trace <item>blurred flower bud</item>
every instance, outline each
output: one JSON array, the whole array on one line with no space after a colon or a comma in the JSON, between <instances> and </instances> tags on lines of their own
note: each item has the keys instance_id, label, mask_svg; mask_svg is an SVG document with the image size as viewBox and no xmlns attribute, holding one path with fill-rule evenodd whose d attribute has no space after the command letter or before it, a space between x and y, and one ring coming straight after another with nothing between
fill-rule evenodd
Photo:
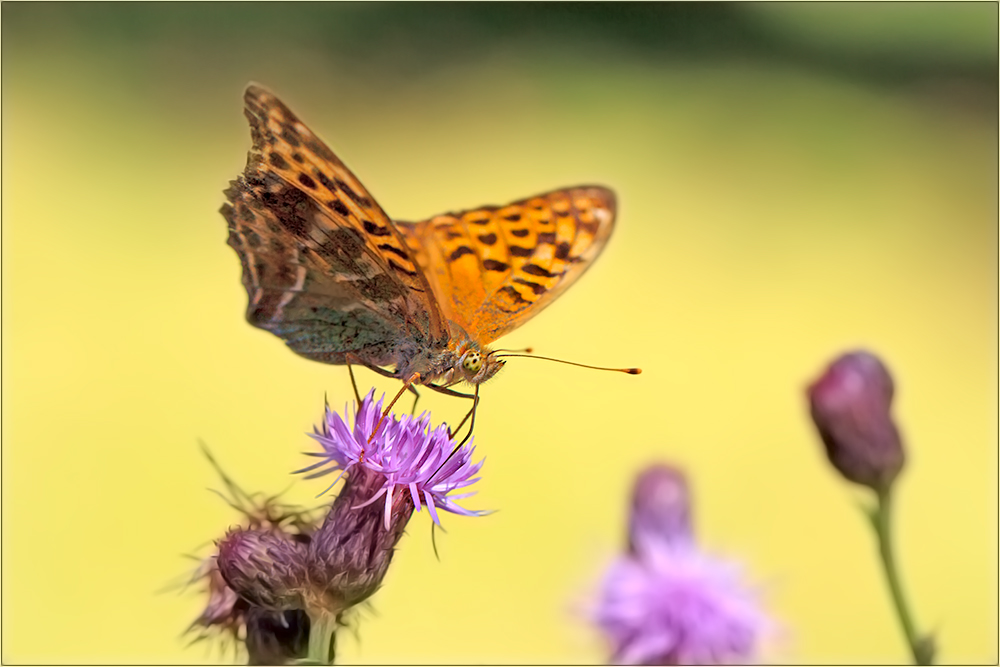
<instances>
[{"instance_id":1,"label":"blurred flower bud","mask_svg":"<svg viewBox=\"0 0 1000 667\"><path fill-rule=\"evenodd\" d=\"M282 534L261 530L248 530L238 529L230 532L219 545L217 561L219 571L231 589L253 605L269 610L278 611L301 608L302 593L306 585L305 548Z\"/></svg>"},{"instance_id":2,"label":"blurred flower bud","mask_svg":"<svg viewBox=\"0 0 1000 667\"><path fill-rule=\"evenodd\" d=\"M684 474L677 468L662 464L654 464L639 475L634 485L629 530L629 552L635 555L648 548L655 547L655 543L667 545L686 544L693 541L689 488Z\"/></svg>"},{"instance_id":3,"label":"blurred flower bud","mask_svg":"<svg viewBox=\"0 0 1000 667\"><path fill-rule=\"evenodd\" d=\"M807 389L812 418L824 443L830 463L848 480L881 491L887 489L903 467L905 457L899 433L889 413L894 391L893 382L889 372L877 357L863 350L842 355L828 367L822 376Z\"/></svg>"}]
</instances>

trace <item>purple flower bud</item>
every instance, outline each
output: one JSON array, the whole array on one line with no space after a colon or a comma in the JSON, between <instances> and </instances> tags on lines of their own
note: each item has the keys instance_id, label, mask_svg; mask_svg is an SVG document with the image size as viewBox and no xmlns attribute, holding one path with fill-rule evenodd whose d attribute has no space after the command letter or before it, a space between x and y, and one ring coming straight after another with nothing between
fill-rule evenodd
<instances>
[{"instance_id":1,"label":"purple flower bud","mask_svg":"<svg viewBox=\"0 0 1000 667\"><path fill-rule=\"evenodd\" d=\"M311 604L333 612L342 611L366 599L378 589L387 571L397 544L414 510L412 498L406 493L393 493L387 513L383 504L369 502L377 494L385 481L381 475L359 466L352 470L321 528L315 533L309 548L309 571Z\"/></svg>"},{"instance_id":2,"label":"purple flower bud","mask_svg":"<svg viewBox=\"0 0 1000 667\"><path fill-rule=\"evenodd\" d=\"M889 487L904 465L905 456L900 436L889 412L894 392L893 381L887 369L877 357L865 351L856 351L841 356L831 364L820 378L810 385L807 391L812 418L818 430L831 463L847 480L881 491Z\"/></svg>"},{"instance_id":3,"label":"purple flower bud","mask_svg":"<svg viewBox=\"0 0 1000 667\"><path fill-rule=\"evenodd\" d=\"M232 643L239 647L245 640L251 663L282 664L306 655L304 649L298 654L292 655L299 647L292 642L294 636L281 620L294 612L273 612L260 609L258 621L251 622L252 613L256 608L234 591L225 580L218 568L218 546L214 552L200 561L199 565L189 578L188 583L202 582L205 599L203 611L187 630L198 634L195 640L215 639L224 644ZM225 491L219 493L226 502L240 513L240 525L244 530L266 531L303 545L308 544L311 535L319 526L315 511L279 502L276 496L266 497L261 493L248 494L224 473L207 449L205 454L222 479ZM281 646L290 657L284 660L279 659ZM268 635L270 628L275 628L273 635ZM263 622L270 617L275 623Z\"/></svg>"},{"instance_id":4,"label":"purple flower bud","mask_svg":"<svg viewBox=\"0 0 1000 667\"><path fill-rule=\"evenodd\" d=\"M655 548L657 544L685 544L693 541L689 490L685 476L678 468L658 463L649 467L637 478L634 488L629 530L629 553L636 554L647 548Z\"/></svg>"},{"instance_id":5,"label":"purple flower bud","mask_svg":"<svg viewBox=\"0 0 1000 667\"><path fill-rule=\"evenodd\" d=\"M302 607L303 592L307 584L306 571L306 552L304 547L281 534L262 530L248 530L239 529L229 532L219 546L218 569L230 588L253 605L273 611L281 611Z\"/></svg>"}]
</instances>

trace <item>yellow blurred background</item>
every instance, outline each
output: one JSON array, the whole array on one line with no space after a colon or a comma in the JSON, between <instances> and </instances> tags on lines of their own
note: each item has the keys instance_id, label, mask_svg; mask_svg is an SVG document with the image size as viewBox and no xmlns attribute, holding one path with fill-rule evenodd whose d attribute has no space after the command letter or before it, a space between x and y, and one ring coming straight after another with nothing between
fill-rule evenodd
<instances>
[{"instance_id":1,"label":"yellow blurred background","mask_svg":"<svg viewBox=\"0 0 1000 667\"><path fill-rule=\"evenodd\" d=\"M706 550L743 561L786 634L765 653L765 661L893 663L908 657L860 509L870 498L833 475L807 417L802 390L838 352L864 345L884 357L898 381L896 412L910 456L898 490L897 541L903 577L921 629L936 632L942 662L997 661L997 5L697 5L101 5L6 3L2 7L3 221L3 662L205 663L232 658L180 636L202 604L196 592L159 592L192 566L181 556L220 536L239 517L207 489L222 486L196 445L202 438L239 484L311 504L330 480L293 481L326 396L338 407L351 395L346 370L304 360L244 321L245 296L221 214L222 190L242 170L250 141L240 95L250 79L272 88L346 161L394 218L409 220L579 183L606 183L619 193L618 227L602 258L559 302L501 342L573 361L644 368L638 378L519 359L483 388L475 444L487 461L471 507L499 511L483 519L447 516L434 558L427 513L414 516L383 587L338 648L343 663L598 663L608 656L601 639L581 616L606 565L621 548L632 476L653 460L683 465L695 490L695 524ZM458 421L467 403L423 392L436 420ZM394 394L399 384L360 371L360 383Z\"/></svg>"}]
</instances>

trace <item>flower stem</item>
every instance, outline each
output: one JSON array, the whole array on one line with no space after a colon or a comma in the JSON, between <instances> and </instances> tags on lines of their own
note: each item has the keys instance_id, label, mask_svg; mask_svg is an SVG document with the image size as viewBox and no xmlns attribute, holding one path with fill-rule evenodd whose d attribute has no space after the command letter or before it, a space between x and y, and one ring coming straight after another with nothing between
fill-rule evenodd
<instances>
[{"instance_id":1,"label":"flower stem","mask_svg":"<svg viewBox=\"0 0 1000 667\"><path fill-rule=\"evenodd\" d=\"M873 525L878 539L880 556L895 608L915 664L920 665L932 665L934 657L934 647L931 637L921 637L916 629L910 609L906 601L897 568L891 538L891 489L887 487L878 491L878 504L873 514Z\"/></svg>"},{"instance_id":2,"label":"flower stem","mask_svg":"<svg viewBox=\"0 0 1000 667\"><path fill-rule=\"evenodd\" d=\"M310 632L308 650L307 663L315 665L333 665L335 657L335 634L338 627L337 616L325 611L310 613Z\"/></svg>"}]
</instances>

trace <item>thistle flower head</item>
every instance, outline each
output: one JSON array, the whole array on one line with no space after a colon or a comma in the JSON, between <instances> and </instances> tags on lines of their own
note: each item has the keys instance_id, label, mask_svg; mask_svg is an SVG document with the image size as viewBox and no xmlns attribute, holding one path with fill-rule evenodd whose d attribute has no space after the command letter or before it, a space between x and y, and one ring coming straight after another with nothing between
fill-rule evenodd
<instances>
[{"instance_id":1,"label":"thistle flower head","mask_svg":"<svg viewBox=\"0 0 1000 667\"><path fill-rule=\"evenodd\" d=\"M629 527L629 552L615 561L605 574L593 618L611 643L613 661L620 664L714 664L752 661L764 635L770 632L772 623L759 606L755 592L743 585L740 565L708 556L697 548L691 527L689 489L683 472L671 466L654 465L638 476L635 484Z\"/></svg>"},{"instance_id":2,"label":"thistle flower head","mask_svg":"<svg viewBox=\"0 0 1000 667\"><path fill-rule=\"evenodd\" d=\"M607 572L603 584L596 620L611 642L614 662L621 664L704 664L745 663L753 660L762 635L771 623L760 609L756 596L743 585L740 567L736 564L711 558L690 546L661 546L655 550L647 550L641 559L628 556L618 559Z\"/></svg>"},{"instance_id":3,"label":"thistle flower head","mask_svg":"<svg viewBox=\"0 0 1000 667\"><path fill-rule=\"evenodd\" d=\"M316 477L338 471L349 476L355 468L362 468L376 474L382 483L366 504L373 503L384 496L385 525L388 530L393 496L398 491L409 495L417 512L425 505L435 523L439 523L438 509L467 516L480 516L483 512L463 508L455 501L472 496L475 492L455 493L477 482L483 460L472 462L472 439L457 450L445 423L431 429L429 414L425 412L416 417L388 415L379 428L375 438L370 438L381 417L383 398L375 402L373 389L362 401L351 426L343 417L327 408L322 426L310 435L322 445L323 451L312 455L322 458L320 462L298 472L310 472L309 477Z\"/></svg>"}]
</instances>

